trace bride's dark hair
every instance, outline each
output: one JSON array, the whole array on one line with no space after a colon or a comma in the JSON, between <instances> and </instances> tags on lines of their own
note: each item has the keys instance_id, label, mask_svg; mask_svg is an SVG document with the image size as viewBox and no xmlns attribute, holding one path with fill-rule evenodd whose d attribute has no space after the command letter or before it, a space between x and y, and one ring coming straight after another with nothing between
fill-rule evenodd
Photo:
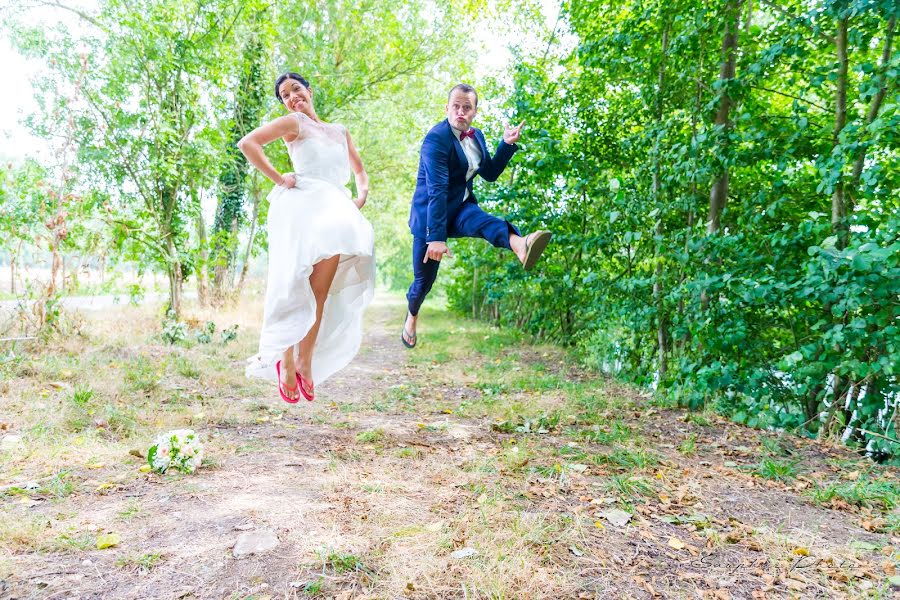
<instances>
[{"instance_id":1,"label":"bride's dark hair","mask_svg":"<svg viewBox=\"0 0 900 600\"><path fill-rule=\"evenodd\" d=\"M289 79L296 80L309 90L309 84L307 80L300 75L294 72L285 72L276 79L274 88L276 97L283 105L285 103L279 93L279 87L284 81Z\"/></svg>"}]
</instances>

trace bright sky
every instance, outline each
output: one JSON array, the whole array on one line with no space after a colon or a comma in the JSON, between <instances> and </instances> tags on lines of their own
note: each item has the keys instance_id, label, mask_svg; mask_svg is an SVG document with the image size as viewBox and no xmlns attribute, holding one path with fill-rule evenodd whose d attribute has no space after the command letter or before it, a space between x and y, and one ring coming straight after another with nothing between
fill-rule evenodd
<instances>
[{"instance_id":1,"label":"bright sky","mask_svg":"<svg viewBox=\"0 0 900 600\"><path fill-rule=\"evenodd\" d=\"M4 76L4 92L0 96L0 160L5 161L38 154L41 148L41 142L29 133L26 127L21 123L26 116L35 111L37 107L33 97L33 92L29 78L31 73L41 67L39 62L26 60L13 49L7 35L0 38L0 62L3 66Z\"/></svg>"},{"instance_id":2,"label":"bright sky","mask_svg":"<svg viewBox=\"0 0 900 600\"><path fill-rule=\"evenodd\" d=\"M42 68L40 61L29 61L12 48L8 30L0 30L0 63L3 67L3 92L0 96L0 161L20 160L28 156L37 156L45 146L41 140L33 136L23 124L25 117L36 111L37 107L34 97L31 80ZM476 42L489 50L479 57L477 63L477 75L482 76L490 72L496 73L510 63L511 55L507 48L512 43L535 45L540 35L517 40L512 36L498 37L494 32L479 30ZM31 13L34 19L50 23L61 20L70 28L79 28L78 17L60 10L44 9L39 13ZM557 17L559 2L555 0L542 0L544 16L547 20L548 27L552 27ZM94 4L94 0L75 0L72 4L87 8Z\"/></svg>"}]
</instances>

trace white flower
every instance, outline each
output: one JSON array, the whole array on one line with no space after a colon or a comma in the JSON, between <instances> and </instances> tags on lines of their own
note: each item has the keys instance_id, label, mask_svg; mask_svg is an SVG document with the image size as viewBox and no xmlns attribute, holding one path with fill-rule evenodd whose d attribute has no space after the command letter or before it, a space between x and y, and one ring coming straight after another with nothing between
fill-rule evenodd
<instances>
[{"instance_id":1,"label":"white flower","mask_svg":"<svg viewBox=\"0 0 900 600\"><path fill-rule=\"evenodd\" d=\"M148 455L151 468L158 472L163 473L169 469L173 469L186 473L192 473L201 465L203 456L202 444L193 430L192 429L175 430L158 436Z\"/></svg>"},{"instance_id":2,"label":"white flower","mask_svg":"<svg viewBox=\"0 0 900 600\"><path fill-rule=\"evenodd\" d=\"M618 179L616 178L611 178L609 182L609 187L612 192L618 192L620 188L620 183Z\"/></svg>"}]
</instances>

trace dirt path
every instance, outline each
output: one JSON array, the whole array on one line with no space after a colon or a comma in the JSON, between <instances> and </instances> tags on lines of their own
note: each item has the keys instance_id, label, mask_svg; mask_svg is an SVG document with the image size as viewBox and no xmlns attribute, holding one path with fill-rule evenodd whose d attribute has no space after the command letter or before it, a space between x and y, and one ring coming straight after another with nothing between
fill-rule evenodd
<instances>
[{"instance_id":1,"label":"dirt path","mask_svg":"<svg viewBox=\"0 0 900 600\"><path fill-rule=\"evenodd\" d=\"M371 311L365 347L353 365L319 388L317 402L289 408L275 398L232 400L253 406L255 421L213 423L200 430L213 463L192 476L144 475L51 502L20 495L2 498L6 517L76 520L78 531L114 531L122 540L113 548L9 553L12 575L0 583L2 598L687 598L784 598L892 597L885 582L896 560L897 538L865 530L866 511L819 507L800 494L817 476L794 478L786 485L750 475L758 453L760 433L712 418L698 424L680 412L651 407L634 391L597 379L589 387L598 397L627 399L610 405L610 417L641 439L651 459L640 465L641 450L621 455L610 423L593 423L598 436L572 436L580 418L555 391L505 394L499 403L538 402L544 411L560 410L560 419L540 433L514 432L487 413L475 416L469 406L487 401L490 388L444 370L441 360L424 361L402 348L396 337L404 306L392 297L380 299ZM822 476L838 477L826 449L796 440L780 441L778 446ZM275 535L277 547L236 559L235 541L253 534ZM535 357L523 351L512 364L526 370ZM628 523L612 523L623 506L630 515ZM683 452L687 439L697 448Z\"/></svg>"}]
</instances>

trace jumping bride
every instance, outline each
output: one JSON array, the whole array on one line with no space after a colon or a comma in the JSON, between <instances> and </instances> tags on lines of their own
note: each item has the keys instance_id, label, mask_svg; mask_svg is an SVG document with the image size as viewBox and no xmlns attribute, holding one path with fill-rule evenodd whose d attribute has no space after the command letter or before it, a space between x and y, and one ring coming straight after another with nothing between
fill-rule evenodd
<instances>
[{"instance_id":1,"label":"jumping bride","mask_svg":"<svg viewBox=\"0 0 900 600\"><path fill-rule=\"evenodd\" d=\"M348 364L357 353L362 339L362 316L374 293L374 230L360 212L368 193L368 177L346 127L323 121L317 116L309 83L296 72L282 74L275 82L275 96L291 112L250 132L237 144L250 163L277 185L268 196L268 274L264 314L258 354L248 361L246 375L278 379L279 394L286 402L296 403L301 395L311 401L314 397L314 387ZM286 143L295 172L280 174L265 156L262 147L280 138ZM346 186L352 169L358 195L354 200Z\"/></svg>"}]
</instances>

